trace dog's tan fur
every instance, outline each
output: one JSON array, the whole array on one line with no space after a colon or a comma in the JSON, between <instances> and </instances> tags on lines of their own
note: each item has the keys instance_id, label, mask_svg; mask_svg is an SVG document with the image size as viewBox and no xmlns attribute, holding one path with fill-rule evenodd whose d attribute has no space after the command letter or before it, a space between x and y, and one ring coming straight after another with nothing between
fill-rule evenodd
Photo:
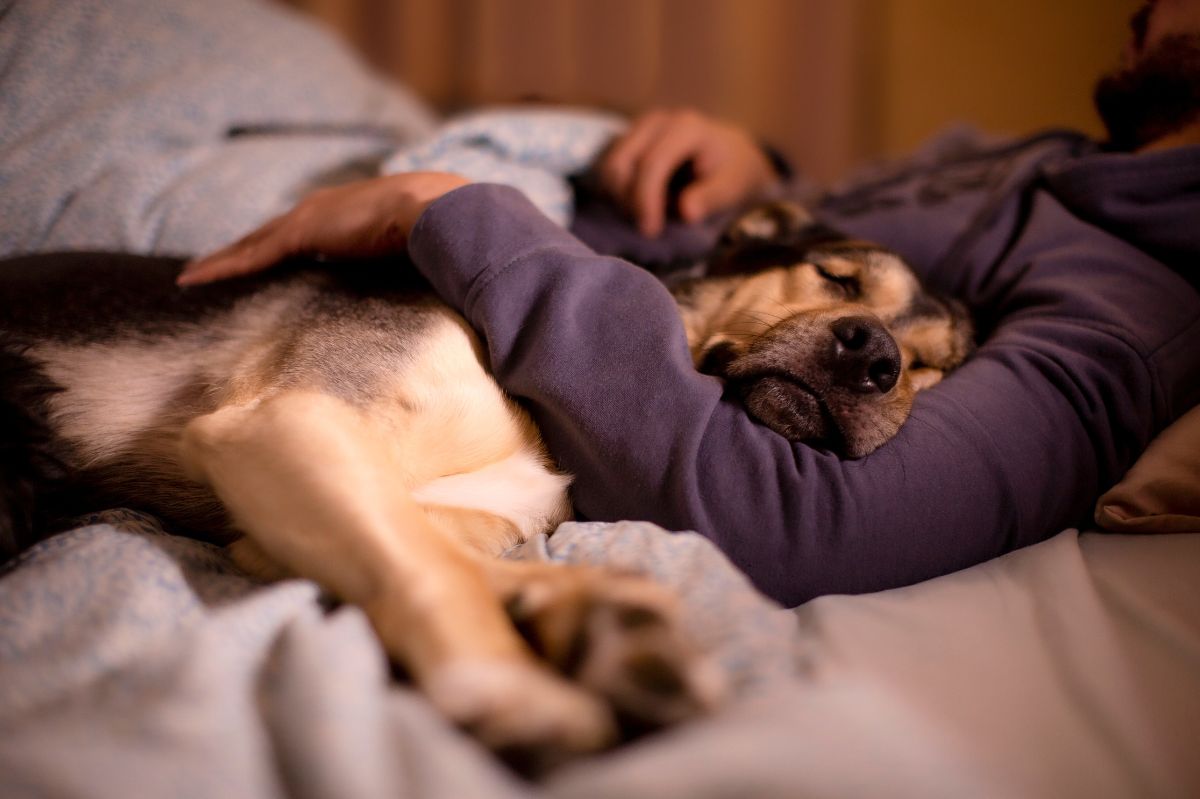
<instances>
[{"instance_id":1,"label":"dog's tan fur","mask_svg":"<svg viewBox=\"0 0 1200 799\"><path fill-rule=\"evenodd\" d=\"M55 431L72 446L76 465L119 495L148 505L195 530L237 530L230 552L242 567L265 578L304 576L366 611L388 655L405 666L441 710L495 748L532 750L551 759L604 746L616 738L618 713L657 724L685 717L712 703L718 692L710 674L679 635L674 599L650 580L587 568L498 560L500 552L569 518L568 478L555 471L532 422L486 373L479 341L460 317L438 301L328 300L323 278L309 274L259 290L203 325L183 324L168 337L131 336L97 343L36 342L27 353L63 389L49 400ZM874 398L828 400L847 441L867 452L895 434L916 392L961 360L967 346L961 326L945 314L908 315L920 286L896 257L875 249L829 247L808 260L745 277L721 278L686 287L678 296L693 355L699 365L716 342L753 361L762 346L794 348L802 357L829 322L848 313L872 315L890 326L905 360L897 387ZM839 294L828 274L860 283L853 300ZM753 214L745 221L751 231L765 227Z\"/></svg>"}]
</instances>

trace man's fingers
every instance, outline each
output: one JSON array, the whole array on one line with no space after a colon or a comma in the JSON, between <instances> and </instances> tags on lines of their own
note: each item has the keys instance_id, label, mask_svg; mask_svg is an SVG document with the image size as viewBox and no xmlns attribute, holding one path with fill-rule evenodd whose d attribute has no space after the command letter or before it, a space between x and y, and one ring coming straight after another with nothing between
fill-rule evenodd
<instances>
[{"instance_id":1,"label":"man's fingers","mask_svg":"<svg viewBox=\"0 0 1200 799\"><path fill-rule=\"evenodd\" d=\"M680 195L680 214L686 222L696 222L717 211L734 207L771 183L776 177L770 162L757 143L748 133L735 125L708 117L698 111L686 110L652 112L634 121L627 133L616 141L598 163L597 169L602 185L617 203L629 211L641 232L648 236L658 236L664 227L670 181L673 173L689 162L693 165L694 180Z\"/></svg>"},{"instance_id":2,"label":"man's fingers","mask_svg":"<svg viewBox=\"0 0 1200 799\"><path fill-rule=\"evenodd\" d=\"M634 121L626 132L614 141L600 162L598 172L602 186L614 198L623 203L629 196L635 169L644 152L654 141L668 121L668 113L659 111L645 114Z\"/></svg>"},{"instance_id":3,"label":"man's fingers","mask_svg":"<svg viewBox=\"0 0 1200 799\"><path fill-rule=\"evenodd\" d=\"M175 281L180 285L193 285L263 270L293 256L317 252L335 256L364 257L401 251L414 224L427 207L441 196L469 182L461 176L449 173L417 172L368 179L312 192L288 212L270 221L231 245L187 264Z\"/></svg>"},{"instance_id":4,"label":"man's fingers","mask_svg":"<svg viewBox=\"0 0 1200 799\"><path fill-rule=\"evenodd\" d=\"M177 285L195 285L263 270L283 260L292 254L287 244L286 226L282 217L267 224L231 245L209 255L189 262L177 277Z\"/></svg>"},{"instance_id":5,"label":"man's fingers","mask_svg":"<svg viewBox=\"0 0 1200 799\"><path fill-rule=\"evenodd\" d=\"M741 176L732 170L718 170L710 175L704 176L684 189L679 198L679 212L684 221L691 223L698 222L717 210L730 207L741 201L748 190Z\"/></svg>"},{"instance_id":6,"label":"man's fingers","mask_svg":"<svg viewBox=\"0 0 1200 799\"><path fill-rule=\"evenodd\" d=\"M726 126L719 145L698 148L694 162L695 181L680 193L679 203L680 215L689 223L697 222L715 212L733 207L746 201L757 192L766 189L776 178L772 165L759 145L742 131Z\"/></svg>"},{"instance_id":7,"label":"man's fingers","mask_svg":"<svg viewBox=\"0 0 1200 799\"><path fill-rule=\"evenodd\" d=\"M182 286L195 285L257 272L277 263L280 259L266 259L258 258L240 252L222 256L214 256L188 263L176 278L176 284Z\"/></svg>"},{"instance_id":8,"label":"man's fingers","mask_svg":"<svg viewBox=\"0 0 1200 799\"><path fill-rule=\"evenodd\" d=\"M697 128L689 125L679 125L669 129L644 152L637 165L630 196L629 204L632 208L639 228L644 235L656 236L661 232L666 214L667 190L671 175L680 167L694 156L700 143Z\"/></svg>"}]
</instances>

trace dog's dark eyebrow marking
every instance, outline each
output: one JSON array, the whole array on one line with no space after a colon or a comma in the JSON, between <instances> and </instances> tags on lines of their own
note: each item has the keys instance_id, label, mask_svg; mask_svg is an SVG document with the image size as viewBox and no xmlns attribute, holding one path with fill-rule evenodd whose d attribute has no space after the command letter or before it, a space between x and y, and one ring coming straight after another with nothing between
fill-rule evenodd
<instances>
[{"instance_id":1,"label":"dog's dark eyebrow marking","mask_svg":"<svg viewBox=\"0 0 1200 799\"><path fill-rule=\"evenodd\" d=\"M866 266L866 257L876 253L888 253L888 251L878 246L869 243L856 240L847 240L834 243L817 248L812 252L813 256L818 257L823 255L852 258L861 256L863 265Z\"/></svg>"},{"instance_id":2,"label":"dog's dark eyebrow marking","mask_svg":"<svg viewBox=\"0 0 1200 799\"><path fill-rule=\"evenodd\" d=\"M823 223L817 222L800 228L793 237L786 237L780 242L789 246L803 250L814 250L828 246L835 245L849 240L847 235L836 229Z\"/></svg>"},{"instance_id":3,"label":"dog's dark eyebrow marking","mask_svg":"<svg viewBox=\"0 0 1200 799\"><path fill-rule=\"evenodd\" d=\"M935 317L951 315L951 310L948 305L935 296L920 291L912 297L908 313L918 317Z\"/></svg>"},{"instance_id":4,"label":"dog's dark eyebrow marking","mask_svg":"<svg viewBox=\"0 0 1200 799\"><path fill-rule=\"evenodd\" d=\"M909 306L901 313L894 318L892 324L900 326L923 319L933 320L940 319L952 319L954 315L952 307L935 295L928 294L922 291L912 296Z\"/></svg>"},{"instance_id":5,"label":"dog's dark eyebrow marking","mask_svg":"<svg viewBox=\"0 0 1200 799\"><path fill-rule=\"evenodd\" d=\"M735 252L718 254L709 265L708 277L721 277L756 273L777 266L790 266L805 260L808 251L773 242L757 241L742 245Z\"/></svg>"}]
</instances>

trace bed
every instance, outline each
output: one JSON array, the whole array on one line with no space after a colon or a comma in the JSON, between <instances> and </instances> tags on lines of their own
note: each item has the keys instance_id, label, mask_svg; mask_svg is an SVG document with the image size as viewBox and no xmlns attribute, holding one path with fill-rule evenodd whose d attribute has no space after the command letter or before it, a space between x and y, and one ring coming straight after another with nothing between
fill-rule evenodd
<instances>
[{"instance_id":1,"label":"bed","mask_svg":"<svg viewBox=\"0 0 1200 799\"><path fill-rule=\"evenodd\" d=\"M524 545L520 557L609 564L648 571L684 596L687 626L729 679L734 697L715 715L557 770L536 784L523 781L432 711L420 696L392 674L360 611L334 606L305 580L258 585L237 571L218 548L173 535L154 519L129 509L99 513L28 551L0 571L0 796L276 796L555 797L896 796L1183 796L1200 794L1195 742L1200 739L1200 445L1200 418L1195 410L1166 432L1112 495L1150 512L1135 523L1107 520L1117 533L1066 531L1047 541L958 573L909 587L861 596L826 596L787 610L762 597L707 540L641 523L573 524ZM28 0L5 5L0 16L5 122L0 134L0 253L89 248L182 254L210 250L290 206L306 190L350 176L441 159L447 148L428 148L438 121L413 96L364 74L352 57L315 28L284 11L231 0L156 3ZM525 177L531 154L502 150L480 167ZM548 212L570 214L541 172ZM570 172L570 161L552 163L551 174ZM602 130L612 120L591 118L588 130Z\"/></svg>"},{"instance_id":2,"label":"bed","mask_svg":"<svg viewBox=\"0 0 1200 799\"><path fill-rule=\"evenodd\" d=\"M559 769L537 786L522 782L470 739L444 722L412 688L390 678L385 658L357 608L327 609L313 584L296 580L261 587L236 572L219 549L164 533L152 518L116 510L36 546L0 578L0 793L6 796L193 796L432 797L1027 796L1189 796L1200 783L1194 748L1200 716L1200 587L1200 538L1193 533L1141 536L1063 533L1053 539L972 569L912 587L869 595L823 597L789 612L759 597L707 542L630 522L615 530L577 524L529 544L530 556L638 565L683 591L689 628L735 681L737 699L711 717Z\"/></svg>"}]
</instances>

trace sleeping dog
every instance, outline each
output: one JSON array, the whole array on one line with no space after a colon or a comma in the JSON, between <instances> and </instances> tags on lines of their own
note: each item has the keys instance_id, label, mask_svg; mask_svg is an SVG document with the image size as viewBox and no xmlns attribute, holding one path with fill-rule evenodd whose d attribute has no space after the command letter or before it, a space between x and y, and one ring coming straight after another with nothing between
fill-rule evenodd
<instances>
[{"instance_id":1,"label":"sleeping dog","mask_svg":"<svg viewBox=\"0 0 1200 799\"><path fill-rule=\"evenodd\" d=\"M591 568L498 559L510 547L569 518L568 477L555 470L531 420L486 373L479 341L464 321L400 270L348 264L336 271L297 263L279 273L182 291L173 285L179 261L77 254L10 261L0 273L4 439L7 555L29 544L46 522L27 510L34 490L52 491L51 506L60 512L77 500L142 506L190 533L225 545L242 569L265 579L302 575L366 612L389 656L403 666L438 708L496 750L534 756L540 764L604 747L623 729L657 727L692 715L711 705L720 689L680 633L673 597L646 578ZM972 336L962 309L927 295L899 258L877 247L834 237L794 205L774 204L751 211L729 229L712 259L710 275L674 287L696 367L722 379L756 419L791 440L815 443L857 458L894 436L908 414L913 395L965 358Z\"/></svg>"}]
</instances>

